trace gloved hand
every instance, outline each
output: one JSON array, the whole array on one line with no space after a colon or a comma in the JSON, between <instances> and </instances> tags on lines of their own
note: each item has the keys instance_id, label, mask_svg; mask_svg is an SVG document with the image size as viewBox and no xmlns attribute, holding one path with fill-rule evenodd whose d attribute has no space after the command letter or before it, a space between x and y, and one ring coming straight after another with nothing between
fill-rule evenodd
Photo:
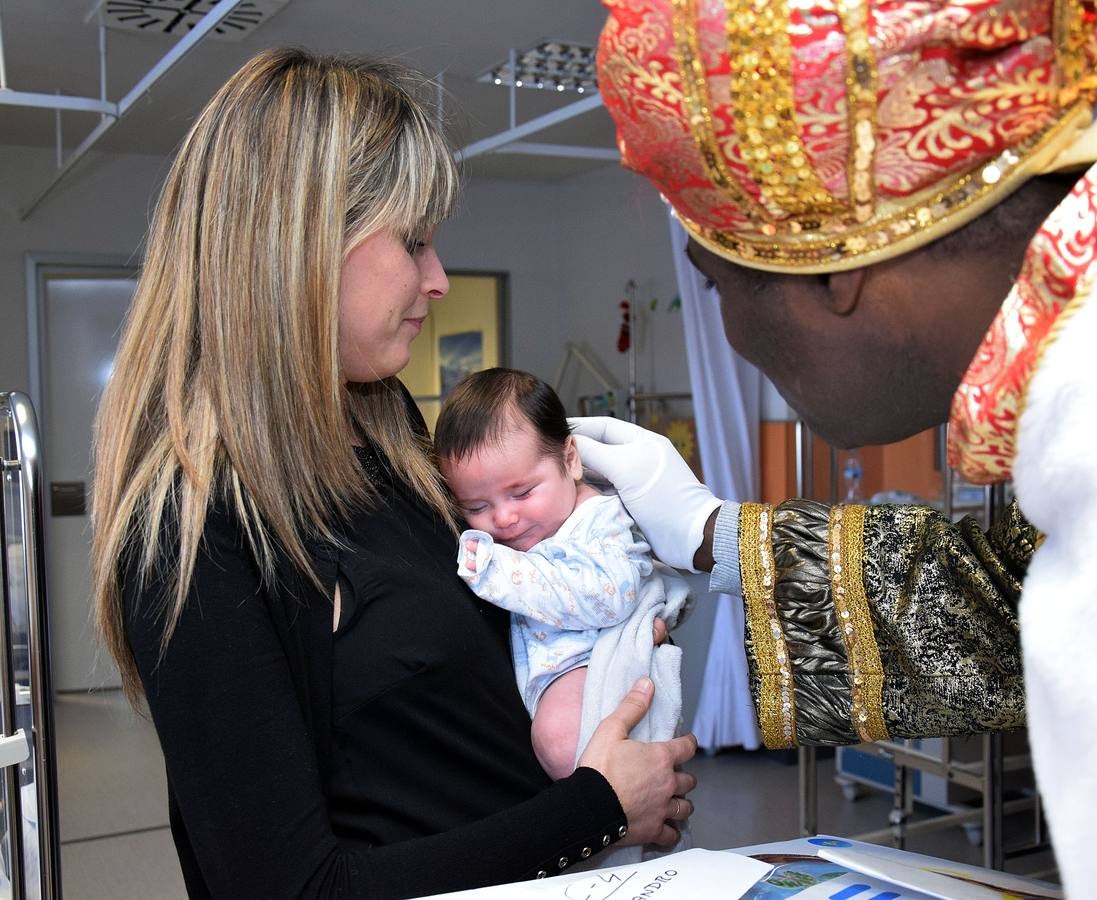
<instances>
[{"instance_id":1,"label":"gloved hand","mask_svg":"<svg viewBox=\"0 0 1097 900\"><path fill-rule=\"evenodd\" d=\"M676 568L694 572L693 558L703 539L705 525L712 511L724 503L701 484L669 440L664 436L612 417L588 417L568 419L583 464L602 474L612 482L631 516L635 519L659 559Z\"/></svg>"}]
</instances>

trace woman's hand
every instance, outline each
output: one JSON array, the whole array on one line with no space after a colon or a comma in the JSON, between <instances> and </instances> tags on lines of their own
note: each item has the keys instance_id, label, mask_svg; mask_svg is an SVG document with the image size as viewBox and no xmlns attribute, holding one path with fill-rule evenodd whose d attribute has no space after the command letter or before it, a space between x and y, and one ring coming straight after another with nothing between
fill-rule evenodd
<instances>
[{"instance_id":1,"label":"woman's hand","mask_svg":"<svg viewBox=\"0 0 1097 900\"><path fill-rule=\"evenodd\" d=\"M696 786L696 777L676 769L695 755L697 744L692 733L669 741L648 743L630 740L627 736L649 709L655 687L649 678L639 679L616 710L599 724L577 764L596 769L610 782L626 815L629 830L621 845L654 844L665 847L673 847L679 836L677 824L688 818L693 809L692 803L683 797Z\"/></svg>"}]
</instances>

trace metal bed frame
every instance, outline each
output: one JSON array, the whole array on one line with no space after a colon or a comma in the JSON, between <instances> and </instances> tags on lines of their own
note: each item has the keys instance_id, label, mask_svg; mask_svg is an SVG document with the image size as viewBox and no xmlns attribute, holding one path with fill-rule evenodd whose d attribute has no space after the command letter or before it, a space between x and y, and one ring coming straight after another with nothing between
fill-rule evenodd
<instances>
[{"instance_id":1,"label":"metal bed frame","mask_svg":"<svg viewBox=\"0 0 1097 900\"><path fill-rule=\"evenodd\" d=\"M952 742L947 738L942 739L942 754L935 755L914 747L912 741L896 740L855 747L862 752L883 755L894 764L893 805L886 828L857 835L853 838L869 842L890 838L894 847L904 850L907 837L961 824L970 829L981 829L984 867L1003 871L1005 860L1050 849L1038 795L1034 794L1005 802L1003 795L1004 773L1032 769L1029 754L1005 755L1002 733L982 735L982 760L973 762L954 760ZM917 770L981 793L982 808L952 812L911 823L914 800L912 775ZM818 788L815 747L798 748L799 787L799 822L802 835L808 836L818 833ZM813 496L813 451L810 431L800 420L796 424L796 484L798 496ZM1003 838L1003 816L1026 811L1033 813L1033 839L1006 849ZM987 523L1006 505L1005 485L987 487L984 500L984 516ZM944 514L951 518L953 473L944 465ZM837 491L837 456L832 448L830 464L832 495ZM944 428L940 429L943 446Z\"/></svg>"}]
</instances>

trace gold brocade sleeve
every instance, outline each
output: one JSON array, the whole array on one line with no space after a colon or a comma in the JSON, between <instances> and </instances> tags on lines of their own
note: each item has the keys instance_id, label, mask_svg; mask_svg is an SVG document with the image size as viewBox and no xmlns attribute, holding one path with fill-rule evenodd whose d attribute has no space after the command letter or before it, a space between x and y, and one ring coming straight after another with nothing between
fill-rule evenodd
<instances>
[{"instance_id":1,"label":"gold brocade sleeve","mask_svg":"<svg viewBox=\"0 0 1097 900\"><path fill-rule=\"evenodd\" d=\"M1024 723L1023 682L1016 607L1025 570L1039 537L1013 504L985 535L970 516L954 524L928 506L832 506L796 499L778 505L742 504L739 522L739 552L746 616L746 643L752 690L766 747L845 744L885 739L970 734L1018 727Z\"/></svg>"}]
</instances>

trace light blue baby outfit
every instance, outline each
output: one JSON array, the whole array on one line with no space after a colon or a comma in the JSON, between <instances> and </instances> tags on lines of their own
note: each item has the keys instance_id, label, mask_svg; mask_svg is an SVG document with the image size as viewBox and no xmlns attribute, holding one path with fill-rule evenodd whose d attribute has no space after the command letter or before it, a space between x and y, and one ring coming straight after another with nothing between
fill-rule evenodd
<instances>
[{"instance_id":1,"label":"light blue baby outfit","mask_svg":"<svg viewBox=\"0 0 1097 900\"><path fill-rule=\"evenodd\" d=\"M587 665L599 630L627 620L637 606L639 594L653 571L650 547L642 537L616 495L599 495L582 502L554 534L523 553L496 543L485 531L467 530L461 536L459 552L459 574L480 597L513 613L511 636L517 683L531 718L544 691L555 678L576 667ZM478 538L474 572L467 565L464 549L469 538Z\"/></svg>"},{"instance_id":2,"label":"light blue baby outfit","mask_svg":"<svg viewBox=\"0 0 1097 900\"><path fill-rule=\"evenodd\" d=\"M650 709L630 733L634 740L665 741L680 733L682 696L680 675L681 649L669 643L653 646L653 618L663 618L671 628L684 616L690 599L688 585L673 570L653 562L650 549L616 495L601 495L582 502L554 534L523 553L496 543L484 532L469 529L461 535L458 556L460 575L480 597L511 612L511 636L518 688L532 717L544 689L558 676L578 666L588 666L577 755L578 759L598 724L614 710L639 676L651 676L656 689ZM660 854L647 847L617 848L590 861L598 866L627 864ZM466 563L465 543L469 538L478 538L474 573ZM688 826L684 826L676 851L689 848Z\"/></svg>"}]
</instances>

